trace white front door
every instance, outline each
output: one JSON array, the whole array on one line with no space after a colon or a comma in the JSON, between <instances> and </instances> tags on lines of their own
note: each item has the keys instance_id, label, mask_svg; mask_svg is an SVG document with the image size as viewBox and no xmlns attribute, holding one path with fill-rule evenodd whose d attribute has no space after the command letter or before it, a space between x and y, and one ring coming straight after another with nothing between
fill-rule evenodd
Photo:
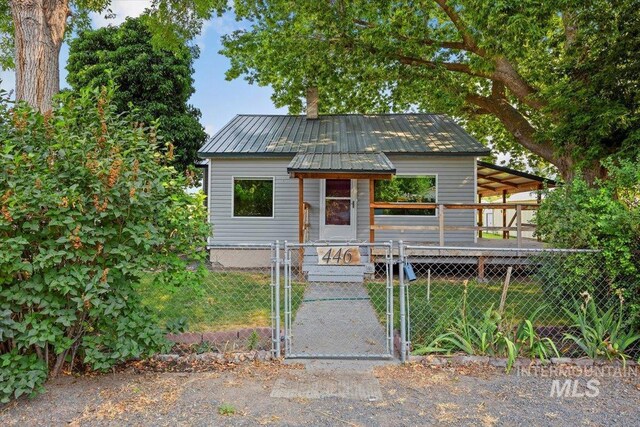
<instances>
[{"instance_id":1,"label":"white front door","mask_svg":"<svg viewBox=\"0 0 640 427\"><path fill-rule=\"evenodd\" d=\"M320 202L320 221L319 234L321 240L356 240L357 180L345 179L327 179L320 181L321 189L320 193L321 197Z\"/></svg>"}]
</instances>

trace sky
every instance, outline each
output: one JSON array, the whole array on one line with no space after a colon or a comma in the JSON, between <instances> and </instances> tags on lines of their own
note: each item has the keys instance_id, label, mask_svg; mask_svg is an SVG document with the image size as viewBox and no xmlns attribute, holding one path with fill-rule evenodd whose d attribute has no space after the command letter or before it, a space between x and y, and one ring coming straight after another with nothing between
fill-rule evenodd
<instances>
[{"instance_id":1,"label":"sky","mask_svg":"<svg viewBox=\"0 0 640 427\"><path fill-rule=\"evenodd\" d=\"M270 98L272 89L249 84L241 79L226 82L224 74L229 67L229 60L217 52L221 49L220 36L239 28L232 14L228 13L221 17L214 18L206 23L200 36L194 41L200 48L200 57L194 62L194 82L195 92L189 101L202 112L201 122L208 134L212 135L237 114L287 114L286 109L276 109ZM100 14L92 14L93 24L96 28L108 25L118 25L128 16L139 16L151 2L146 0L112 0L111 10L115 13L116 18L107 20ZM14 90L15 80L14 71L0 71L1 87L6 90ZM65 68L68 56L68 49L66 45L62 48L60 59L61 69L61 88L67 87L65 80L67 73Z\"/></svg>"}]
</instances>

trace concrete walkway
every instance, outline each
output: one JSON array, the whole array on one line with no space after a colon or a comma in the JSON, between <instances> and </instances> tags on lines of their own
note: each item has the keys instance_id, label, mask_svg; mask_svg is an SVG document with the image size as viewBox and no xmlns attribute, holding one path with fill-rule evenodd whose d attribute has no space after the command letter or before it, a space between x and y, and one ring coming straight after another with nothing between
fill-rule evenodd
<instances>
[{"instance_id":1,"label":"concrete walkway","mask_svg":"<svg viewBox=\"0 0 640 427\"><path fill-rule=\"evenodd\" d=\"M303 365L303 370L290 371L285 375L281 375L274 384L270 397L275 398L298 399L313 399L336 398L360 400L371 402L381 400L383 397L379 381L374 374L374 368L380 366L390 366L400 363L395 361L357 360L328 360L308 359L294 360L288 359L285 364Z\"/></svg>"},{"instance_id":2,"label":"concrete walkway","mask_svg":"<svg viewBox=\"0 0 640 427\"><path fill-rule=\"evenodd\" d=\"M343 357L371 356L388 354L385 329L380 323L370 300L371 297L385 301L386 297L384 284L379 286L373 295L369 295L364 285L360 283L310 283L305 292L303 301L297 311L292 325L291 354L308 357L326 356Z\"/></svg>"}]
</instances>

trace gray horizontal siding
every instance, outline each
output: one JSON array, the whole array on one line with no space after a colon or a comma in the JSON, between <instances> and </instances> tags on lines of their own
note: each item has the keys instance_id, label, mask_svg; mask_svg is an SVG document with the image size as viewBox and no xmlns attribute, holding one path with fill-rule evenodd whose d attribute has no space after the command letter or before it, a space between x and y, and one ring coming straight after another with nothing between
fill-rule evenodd
<instances>
[{"instance_id":1,"label":"gray horizontal siding","mask_svg":"<svg viewBox=\"0 0 640 427\"><path fill-rule=\"evenodd\" d=\"M288 158L240 159L212 159L209 167L210 175L209 212L210 220L213 225L213 236L209 243L267 243L277 240L298 241L298 188L296 179L290 179L287 173L287 166L293 156ZM239 177L248 176L271 176L275 177L274 185L275 193L274 218L232 218L232 182L233 176Z\"/></svg>"},{"instance_id":2,"label":"gray horizontal siding","mask_svg":"<svg viewBox=\"0 0 640 427\"><path fill-rule=\"evenodd\" d=\"M210 169L210 218L214 227L212 243L258 242L265 243L277 240L298 241L298 182L287 175L287 166L292 158L272 158L222 159L211 159ZM389 156L396 168L398 175L409 174L419 175L438 174L438 203L475 203L475 159L471 157L425 157ZM275 218L231 218L232 176L275 176ZM310 204L309 219L310 224L309 239L314 241L319 239L320 197L320 180L310 179L304 181L304 199ZM357 228L357 238L362 241L369 240L369 180L358 180ZM398 231L376 231L376 242L401 239L410 242L438 242L438 231L421 232L412 230ZM438 225L438 217L378 217L375 224L384 225ZM475 224L475 212L464 210L447 210L444 223L449 226L470 226ZM447 244L473 241L475 233L471 231L459 232L446 232L445 239Z\"/></svg>"}]
</instances>

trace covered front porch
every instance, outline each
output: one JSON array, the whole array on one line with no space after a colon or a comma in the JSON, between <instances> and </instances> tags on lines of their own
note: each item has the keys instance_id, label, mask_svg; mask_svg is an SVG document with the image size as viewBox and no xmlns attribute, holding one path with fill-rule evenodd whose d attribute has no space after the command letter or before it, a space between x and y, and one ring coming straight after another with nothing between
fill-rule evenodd
<instances>
[{"instance_id":1,"label":"covered front porch","mask_svg":"<svg viewBox=\"0 0 640 427\"><path fill-rule=\"evenodd\" d=\"M298 243L319 241L368 242L402 240L420 245L489 248L541 248L544 244L536 239L525 237L525 232L535 230L535 226L525 220L539 208L539 198L535 203L525 202L507 203L507 196L520 192L541 189L545 186L554 186L555 182L507 168L478 161L474 178L475 194L469 196L470 202L451 202L434 197L433 202L393 202L377 200L375 183L391 180L398 175L394 165L384 153L299 153L291 162L287 170L291 178L298 179ZM396 209L411 212L416 211L433 213L426 217L407 215L391 218L380 213ZM503 219L502 224L485 223L484 215L488 211L502 213ZM492 202L482 202L483 198ZM499 194L502 200L496 199Z\"/></svg>"}]
</instances>

